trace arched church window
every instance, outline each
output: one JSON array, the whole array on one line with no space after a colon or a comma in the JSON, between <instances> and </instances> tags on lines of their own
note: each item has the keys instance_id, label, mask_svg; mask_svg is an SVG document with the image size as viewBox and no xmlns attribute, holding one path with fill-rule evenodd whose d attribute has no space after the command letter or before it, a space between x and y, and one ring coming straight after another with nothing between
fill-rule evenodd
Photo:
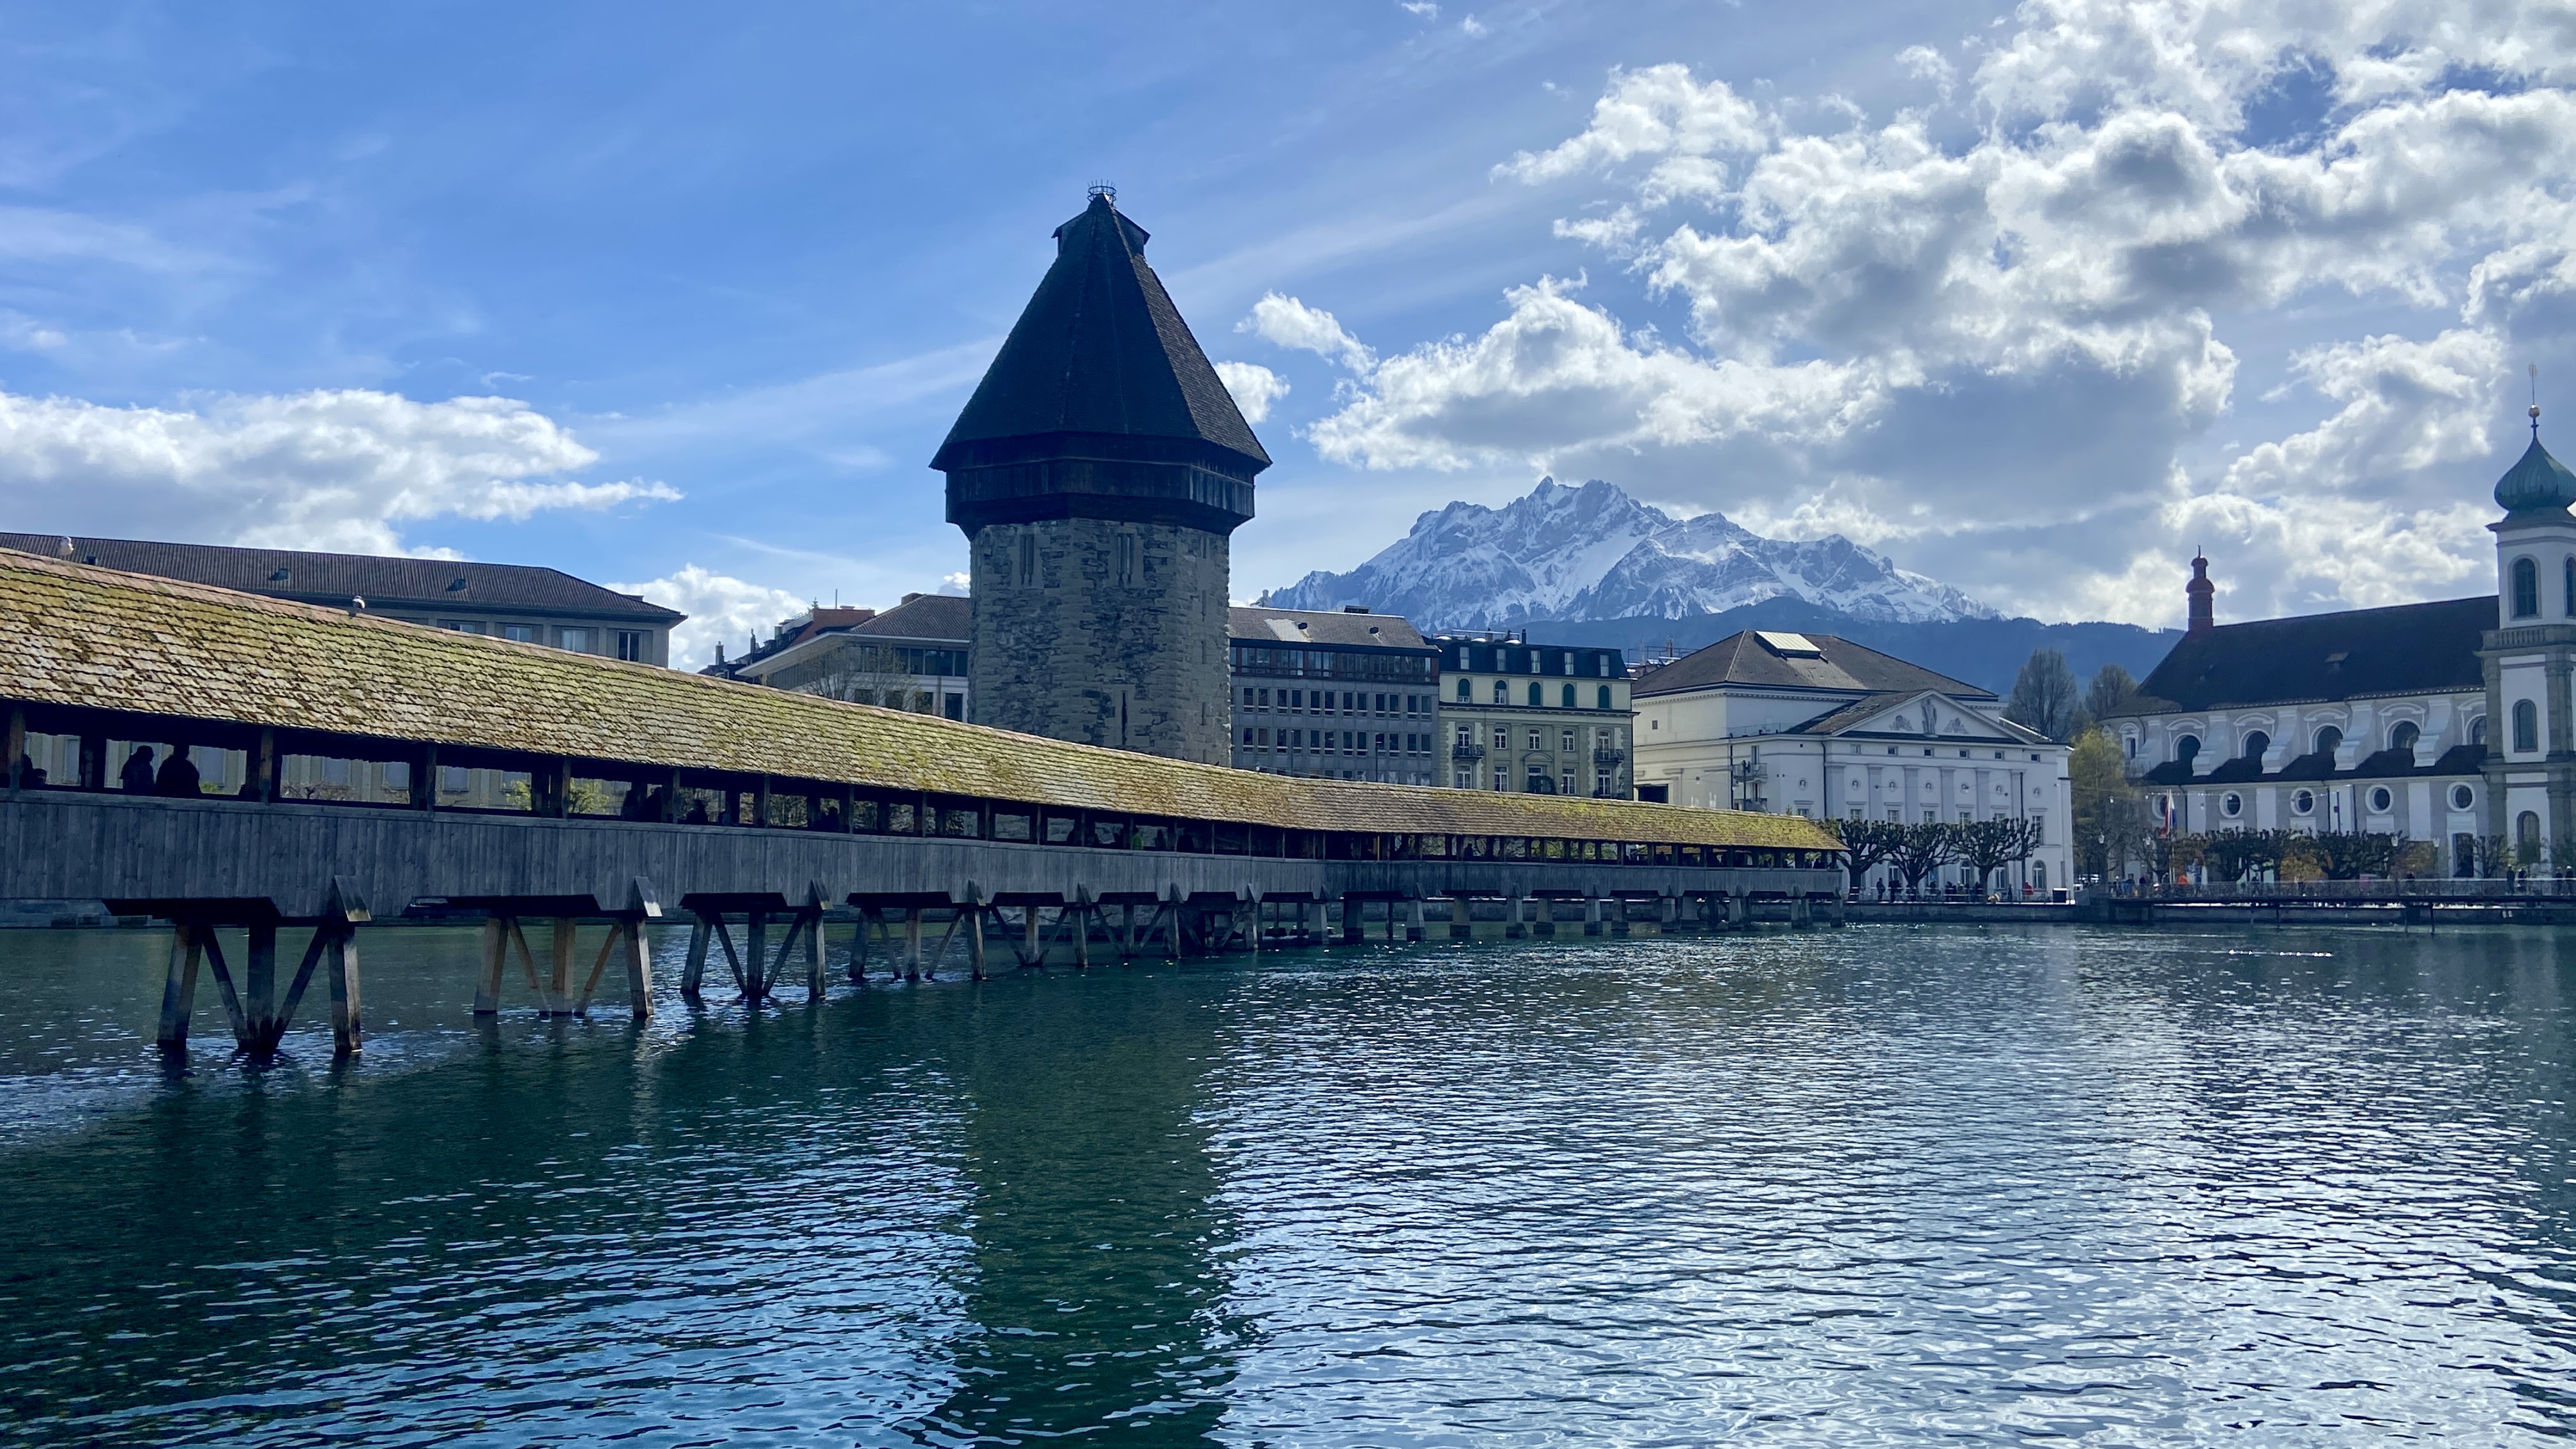
<instances>
[{"instance_id":1,"label":"arched church window","mask_svg":"<svg viewBox=\"0 0 2576 1449\"><path fill-rule=\"evenodd\" d=\"M2201 742L2196 735L2184 734L2177 738L2174 747L2174 758L2178 761L2188 763L2195 759L2201 748Z\"/></svg>"},{"instance_id":2,"label":"arched church window","mask_svg":"<svg viewBox=\"0 0 2576 1449\"><path fill-rule=\"evenodd\" d=\"M2268 734L2258 730L2249 733L2245 738L2241 754L2244 758L2258 760L2269 750L2270 742Z\"/></svg>"},{"instance_id":3,"label":"arched church window","mask_svg":"<svg viewBox=\"0 0 2576 1449\"><path fill-rule=\"evenodd\" d=\"M2540 820L2535 812L2526 811L2519 814L2516 821L2516 846L2519 863L2526 865L2538 864L2540 851Z\"/></svg>"},{"instance_id":4,"label":"arched church window","mask_svg":"<svg viewBox=\"0 0 2576 1449\"><path fill-rule=\"evenodd\" d=\"M2539 612L2536 562L2528 557L2516 558L2511 565L2512 612L2514 618L2536 617Z\"/></svg>"},{"instance_id":5,"label":"arched church window","mask_svg":"<svg viewBox=\"0 0 2576 1449\"><path fill-rule=\"evenodd\" d=\"M2535 703L2528 699L2515 702L2512 713L2512 748L2517 752L2535 752L2538 748L2538 717Z\"/></svg>"},{"instance_id":6,"label":"arched church window","mask_svg":"<svg viewBox=\"0 0 2576 1449\"><path fill-rule=\"evenodd\" d=\"M2412 722L2401 722L2392 729L2389 736L2389 749L2412 751L2416 746L2420 738L2420 728Z\"/></svg>"},{"instance_id":7,"label":"arched church window","mask_svg":"<svg viewBox=\"0 0 2576 1449\"><path fill-rule=\"evenodd\" d=\"M2469 730L2469 743L2482 747L2487 743L2487 722L2484 716L2479 716L2471 722Z\"/></svg>"},{"instance_id":8,"label":"arched church window","mask_svg":"<svg viewBox=\"0 0 2576 1449\"><path fill-rule=\"evenodd\" d=\"M2320 754L2330 754L2340 748L2343 736L2339 727L2327 726L2318 730L2314 738L2314 752Z\"/></svg>"}]
</instances>

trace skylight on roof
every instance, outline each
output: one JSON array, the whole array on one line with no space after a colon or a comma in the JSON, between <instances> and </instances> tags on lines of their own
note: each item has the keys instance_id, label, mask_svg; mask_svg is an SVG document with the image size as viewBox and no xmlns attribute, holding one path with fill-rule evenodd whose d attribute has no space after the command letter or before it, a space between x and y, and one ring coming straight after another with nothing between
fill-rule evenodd
<instances>
[{"instance_id":1,"label":"skylight on roof","mask_svg":"<svg viewBox=\"0 0 2576 1449\"><path fill-rule=\"evenodd\" d=\"M1823 650L1803 634L1771 631L1754 631L1756 639L1766 648L1778 655L1791 658L1822 658Z\"/></svg>"}]
</instances>

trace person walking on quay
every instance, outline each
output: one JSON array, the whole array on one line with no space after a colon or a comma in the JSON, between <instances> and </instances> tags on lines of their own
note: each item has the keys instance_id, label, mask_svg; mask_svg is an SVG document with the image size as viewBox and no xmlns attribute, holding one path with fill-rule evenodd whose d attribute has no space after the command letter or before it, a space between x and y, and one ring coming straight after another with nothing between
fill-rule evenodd
<instances>
[{"instance_id":1,"label":"person walking on quay","mask_svg":"<svg viewBox=\"0 0 2576 1449\"><path fill-rule=\"evenodd\" d=\"M150 745L137 745L121 769L120 776L121 788L128 793L147 794L153 792L155 779L154 752Z\"/></svg>"},{"instance_id":2,"label":"person walking on quay","mask_svg":"<svg viewBox=\"0 0 2576 1449\"><path fill-rule=\"evenodd\" d=\"M161 796L187 798L202 794L200 772L190 758L190 747L185 744L176 745L162 764L154 781L154 792Z\"/></svg>"}]
</instances>

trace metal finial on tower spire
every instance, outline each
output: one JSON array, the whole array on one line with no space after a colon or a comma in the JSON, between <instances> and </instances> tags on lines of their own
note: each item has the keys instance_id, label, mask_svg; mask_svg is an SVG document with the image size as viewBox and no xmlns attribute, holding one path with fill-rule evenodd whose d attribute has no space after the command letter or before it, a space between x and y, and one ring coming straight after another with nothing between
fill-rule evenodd
<instances>
[{"instance_id":1,"label":"metal finial on tower spire","mask_svg":"<svg viewBox=\"0 0 2576 1449\"><path fill-rule=\"evenodd\" d=\"M2536 442L2540 408L2537 402L2536 392L2537 364L2529 364L2528 370L2531 381L2531 402L2528 410L2533 438Z\"/></svg>"}]
</instances>

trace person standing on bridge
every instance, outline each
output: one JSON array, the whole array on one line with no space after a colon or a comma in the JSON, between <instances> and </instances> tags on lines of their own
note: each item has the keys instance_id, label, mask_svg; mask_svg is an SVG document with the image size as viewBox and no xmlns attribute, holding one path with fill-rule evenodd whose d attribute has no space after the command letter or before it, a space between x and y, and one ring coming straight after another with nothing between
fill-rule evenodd
<instances>
[{"instance_id":1,"label":"person standing on bridge","mask_svg":"<svg viewBox=\"0 0 2576 1449\"><path fill-rule=\"evenodd\" d=\"M184 743L174 747L159 769L154 784L155 794L168 797L191 798L202 794L200 772L190 758L190 747Z\"/></svg>"},{"instance_id":2,"label":"person standing on bridge","mask_svg":"<svg viewBox=\"0 0 2576 1449\"><path fill-rule=\"evenodd\" d=\"M121 788L128 793L147 794L153 792L155 779L154 752L150 745L137 745L121 769L120 776Z\"/></svg>"}]
</instances>

